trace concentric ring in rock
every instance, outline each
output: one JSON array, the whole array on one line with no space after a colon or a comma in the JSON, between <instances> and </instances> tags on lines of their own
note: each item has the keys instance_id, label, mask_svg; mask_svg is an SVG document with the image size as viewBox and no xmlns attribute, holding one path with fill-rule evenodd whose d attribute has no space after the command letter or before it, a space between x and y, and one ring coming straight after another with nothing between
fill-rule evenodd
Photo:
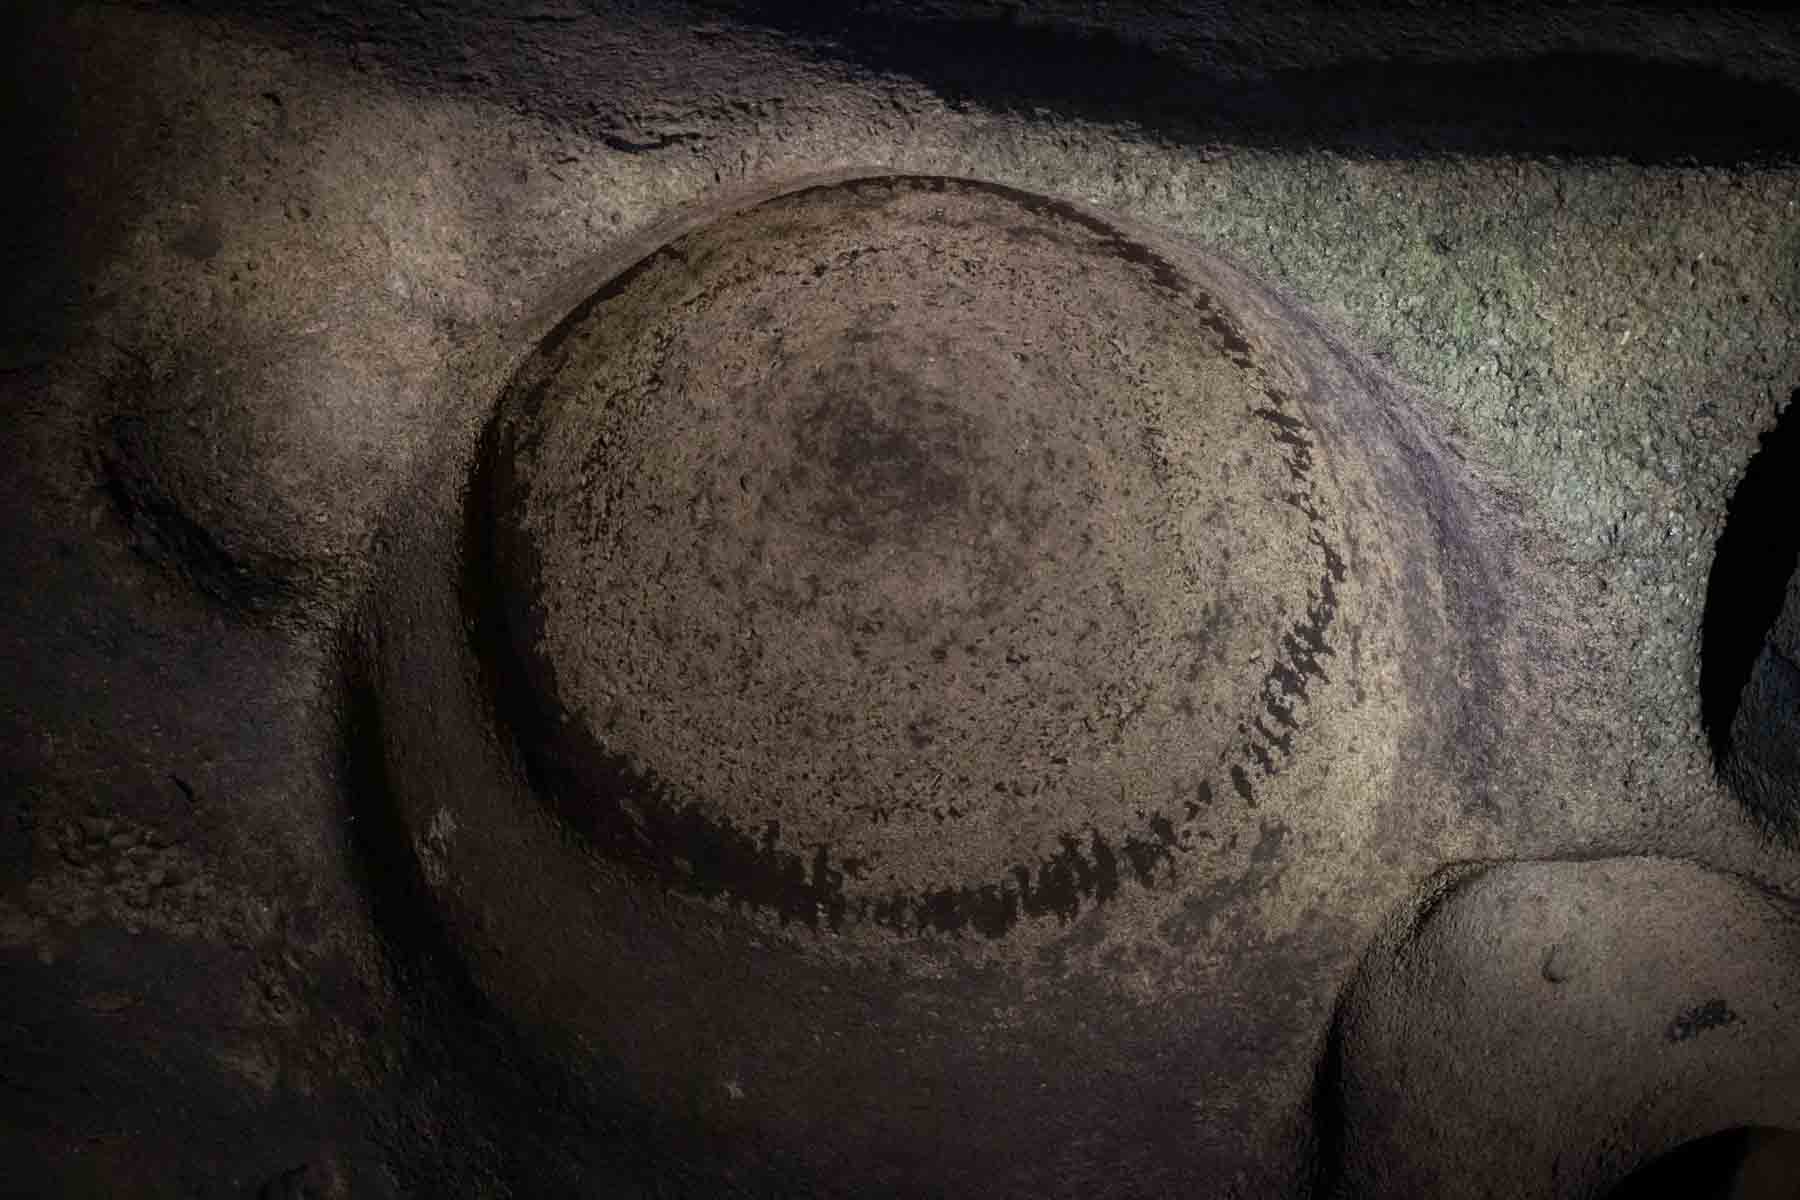
<instances>
[{"instance_id":1,"label":"concentric ring in rock","mask_svg":"<svg viewBox=\"0 0 1800 1200\"><path fill-rule=\"evenodd\" d=\"M501 404L477 485L493 562L484 586L498 611L514 724L544 799L596 848L679 888L835 928L1003 932L1025 917L1073 912L1172 873L1215 803L1245 805L1308 744L1313 692L1332 677L1337 631L1358 594L1346 568L1345 477L1288 391L1281 356L1164 256L1086 212L1009 189L967 181L896 177L825 186L783 196L676 239L627 270L562 323Z\"/></svg>"}]
</instances>

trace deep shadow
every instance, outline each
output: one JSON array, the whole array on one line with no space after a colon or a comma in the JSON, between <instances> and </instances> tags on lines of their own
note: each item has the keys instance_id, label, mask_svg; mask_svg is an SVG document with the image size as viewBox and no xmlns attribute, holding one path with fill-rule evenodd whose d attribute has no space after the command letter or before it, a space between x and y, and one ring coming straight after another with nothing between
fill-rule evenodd
<instances>
[{"instance_id":1,"label":"deep shadow","mask_svg":"<svg viewBox=\"0 0 1800 1200\"><path fill-rule=\"evenodd\" d=\"M1607 1193L1606 1200L1661 1200L1666 1197L1680 1197L1689 1200L1770 1200L1795 1194L1783 1186L1764 1183L1751 1160L1753 1156L1773 1157L1783 1153L1791 1155L1797 1135L1784 1130L1738 1127L1690 1141L1644 1164Z\"/></svg>"},{"instance_id":2,"label":"deep shadow","mask_svg":"<svg viewBox=\"0 0 1800 1200\"><path fill-rule=\"evenodd\" d=\"M157 152L166 150L173 124L154 98L99 52L80 45L61 15L66 7L49 0L18 0L0 7L0 96L7 184L0 192L0 293L0 381L10 372L52 363L77 342L92 307L106 302L94 292L97 272L127 237L132 206L145 179L153 176Z\"/></svg>"},{"instance_id":3,"label":"deep shadow","mask_svg":"<svg viewBox=\"0 0 1800 1200\"><path fill-rule=\"evenodd\" d=\"M528 6L431 0L379 0L339 7L302 0L183 0L183 8L244 16L411 88L434 94L472 93L569 127L618 150L653 153L710 138L699 130L640 127L650 108L631 89L655 78L653 63L622 67L617 58L569 53L587 43L606 50L612 12L669 25L701 25L721 19L775 35L816 60L917 80L951 105L1124 127L1197 148L1221 144L1402 158L1451 153L1623 158L1642 163L1725 164L1800 159L1800 93L1788 86L1741 77L1714 66L1678 60L1671 27L1648 26L1630 53L1568 51L1572 35L1552 10L1522 8L1504 29L1514 54L1488 58L1477 45L1453 62L1446 43L1422 48L1397 37L1391 58L1292 67L1294 46L1266 39L1225 16L1212 23L1171 24L1155 7L1108 6L1105 26L1049 26L1020 19L1016 7L862 0L838 5L796 0L720 0ZM701 119L759 105L724 84L714 97L696 100L692 115ZM1372 21L1393 5L1362 4Z\"/></svg>"},{"instance_id":4,"label":"deep shadow","mask_svg":"<svg viewBox=\"0 0 1800 1200\"><path fill-rule=\"evenodd\" d=\"M169 452L159 448L146 420L136 415L123 415L97 424L95 431L95 453L100 479L119 519L129 532L130 547L148 562L180 578L243 616L267 615L295 599L295 590L290 581L296 564L272 553L257 554L254 559L237 553L176 499L175 492L165 484L158 466ZM148 395L153 385L140 368L134 368L126 381Z\"/></svg>"},{"instance_id":5,"label":"deep shadow","mask_svg":"<svg viewBox=\"0 0 1800 1200\"><path fill-rule=\"evenodd\" d=\"M723 0L711 6L810 42L817 52L847 59L873 72L901 72L928 85L951 105L978 104L1003 111L1129 125L1190 145L1220 142L1272 148L1319 148L1385 158L1453 153L1620 157L1639 162L1731 163L1800 154L1800 94L1786 87L1735 77L1716 67L1588 53L1548 53L1464 61L1409 62L1403 42L1392 60L1340 62L1318 67L1260 70L1258 47L1233 43L1221 48L1229 63L1208 64L1198 55L1168 55L1104 27L1079 32L1020 22L1011 12L985 18L925 15L874 1L845 5Z\"/></svg>"},{"instance_id":6,"label":"deep shadow","mask_svg":"<svg viewBox=\"0 0 1800 1200\"><path fill-rule=\"evenodd\" d=\"M1311 1195L1320 1198L1335 1196L1340 1191L1347 1134L1344 1091L1344 1052L1340 996L1327 1035L1323 1052L1315 1066L1310 1098L1312 1121L1310 1157L1306 1170L1311 1182Z\"/></svg>"},{"instance_id":7,"label":"deep shadow","mask_svg":"<svg viewBox=\"0 0 1800 1200\"><path fill-rule=\"evenodd\" d=\"M390 1031L393 1111L369 1134L388 1150L387 1162L403 1194L452 1195L509 1191L518 1186L531 1195L602 1194L625 1197L708 1194L707 1157L697 1134L642 1108L610 1069L575 1074L552 1047L512 1024L486 997L440 915L391 790L383 746L381 704L354 632L341 644L340 748L348 861L382 943L388 982L398 1001L399 1028ZM497 1127L510 1131L504 1145L487 1140Z\"/></svg>"},{"instance_id":8,"label":"deep shadow","mask_svg":"<svg viewBox=\"0 0 1800 1200\"><path fill-rule=\"evenodd\" d=\"M1744 690L1770 630L1781 611L1788 582L1800 557L1800 483L1800 389L1795 390L1774 429L1765 434L1729 504L1726 526L1717 543L1703 619L1700 680L1702 718L1714 755L1715 768L1724 771L1732 752L1732 728Z\"/></svg>"},{"instance_id":9,"label":"deep shadow","mask_svg":"<svg viewBox=\"0 0 1800 1200\"><path fill-rule=\"evenodd\" d=\"M437 912L407 829L393 799L383 747L381 707L374 686L354 651L345 649L345 680L339 706L339 764L345 801L344 825L351 873L363 895L382 940L391 979L403 996L440 989L470 1014L481 1013L485 1004Z\"/></svg>"}]
</instances>

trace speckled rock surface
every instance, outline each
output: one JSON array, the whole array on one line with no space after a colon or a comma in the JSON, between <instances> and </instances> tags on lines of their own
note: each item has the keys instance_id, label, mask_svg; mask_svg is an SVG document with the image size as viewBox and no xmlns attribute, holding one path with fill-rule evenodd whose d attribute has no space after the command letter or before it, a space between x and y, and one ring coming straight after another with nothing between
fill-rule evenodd
<instances>
[{"instance_id":1,"label":"speckled rock surface","mask_svg":"<svg viewBox=\"0 0 1800 1200\"><path fill-rule=\"evenodd\" d=\"M534 1036L650 1114L690 1113L712 1156L783 1190L1099 1195L1171 1190L1197 1175L1228 1174L1253 1191L1299 1187L1307 1138L1296 1111L1349 927L1377 923L1456 822L1473 845L1507 819L1492 790L1495 691L1508 602L1486 538L1470 527L1479 491L1398 397L1268 293L1223 264L1083 208L988 184L934 176L843 180L701 208L557 323L508 387L486 432L394 516L409 543L369 608L367 684L381 713L365 784L398 804L435 910L482 993ZM1202 1106L1243 1116L1175 1143L1142 1136L1164 1113ZM629 898L647 886L669 894L653 908Z\"/></svg>"},{"instance_id":2,"label":"speckled rock surface","mask_svg":"<svg viewBox=\"0 0 1800 1200\"><path fill-rule=\"evenodd\" d=\"M508 646L539 698L517 717L539 758L570 773L547 781L572 820L621 854L804 922L1002 935L1024 917L1064 916L1166 872L1173 852L1219 836L1215 804L1246 808L1308 753L1316 725L1355 719L1365 751L1337 750L1332 768L1346 778L1383 774L1411 706L1399 697L1401 602L1387 490L1354 444L1324 444L1308 417L1309 383L1275 333L1258 334L1166 258L1080 211L1029 195L958 181L898 177L791 194L663 247L557 329L504 406L488 456L495 601L507 613Z\"/></svg>"},{"instance_id":3,"label":"speckled rock surface","mask_svg":"<svg viewBox=\"0 0 1800 1200\"><path fill-rule=\"evenodd\" d=\"M1719 875L1800 897L1800 854L1730 769L1728 742L1790 567L1766 590L1717 563L1790 521L1782 489L1745 486L1800 385L1800 175L1795 169L1800 24L1778 7L1429 8L911 5L227 3L24 5L6 10L9 164L0 329L0 662L0 971L0 1155L37 1194L790 1195L953 1178L977 1193L998 1168L980 1134L1002 1123L1024 1154L1008 1185L1041 1192L1304 1194L1347 1117L1313 1086L1340 999L1372 942L1447 862L1679 857L1718 873L1656 876L1704 910ZM1333 461L1423 483L1396 504L1341 488L1345 566L1423 555L1417 597L1445 631L1423 639L1375 602L1391 583L1347 569L1335 629L1360 605L1372 736L1358 743L1339 640L1294 766L1243 801L1221 763L1211 812L1141 885L1120 840L1116 894L1020 919L1000 936L935 926L915 890L895 921L833 924L688 885L676 854L601 852L544 793L482 652L514 640L470 594L472 575L502 593L501 557L472 557L486 430L555 327L622 269L724 214L842 170L978 179L1080 207L1210 273L1224 305L1314 376L1305 414L1323 496ZM897 527L912 471L871 481L892 503L835 511L828 490L771 489L817 525L792 546L844 545L837 578ZM1464 1031L1431 996L1432 962L1480 964L1486 916L1432 936L1385 991L1447 1033L1512 1056L1512 1025ZM1604 1128L1521 1124L1603 1175L1688 1130L1678 1122ZM1061 832L1146 840L1134 811L1075 794L1018 857L1032 879ZM698 786L730 772L716 760L688 797L763 837L765 809ZM665 685L662 714L633 733L723 751L678 725L691 695ZM1671 1010L1751 1012L1768 974ZM905 868L924 838L879 847L895 876L940 889L953 872ZM960 871L1014 864L975 838L945 858ZM1121 480L1155 465L1122 436L1106 444ZM591 699L594 673L535 686L535 698ZM1124 346L1059 346L1094 379ZM868 840L813 791L815 829ZM853 763L865 783L917 784L891 740L888 777ZM1542 866L1551 893L1585 896L1592 878ZM572 1020L571 973L611 1006ZM1366 1088L1393 1088L1387 1050L1357 1067ZM927 527L982 534L950 504ZM626 646L568 625L564 645ZM1312 776L1347 754L1365 777ZM982 578L980 537L955 553ZM919 435L963 445L960 421ZM1374 671L1380 633L1399 676ZM872 421L897 410L863 387Z\"/></svg>"},{"instance_id":4,"label":"speckled rock surface","mask_svg":"<svg viewBox=\"0 0 1800 1200\"><path fill-rule=\"evenodd\" d=\"M1687 863L1646 858L1508 865L1446 872L1385 932L1345 993L1322 1080L1339 1105L1326 1141L1324 1193L1342 1197L1597 1196L1641 1163L1694 1138L1746 1125L1794 1129L1800 1117L1800 1018L1791 1001L1800 980L1800 913L1792 902Z\"/></svg>"}]
</instances>

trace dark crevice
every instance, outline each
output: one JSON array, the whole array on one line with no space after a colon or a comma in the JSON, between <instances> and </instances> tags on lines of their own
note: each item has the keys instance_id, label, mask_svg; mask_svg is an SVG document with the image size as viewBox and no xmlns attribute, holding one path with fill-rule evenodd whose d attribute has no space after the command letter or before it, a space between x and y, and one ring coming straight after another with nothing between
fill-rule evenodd
<instances>
[{"instance_id":1,"label":"dark crevice","mask_svg":"<svg viewBox=\"0 0 1800 1200\"><path fill-rule=\"evenodd\" d=\"M1311 1195L1322 1199L1338 1193L1348 1128L1344 1102L1344 1050L1341 1019L1334 1019L1328 1027L1324 1049L1315 1067L1311 1096L1312 1129L1310 1173L1312 1185Z\"/></svg>"},{"instance_id":2,"label":"dark crevice","mask_svg":"<svg viewBox=\"0 0 1800 1200\"><path fill-rule=\"evenodd\" d=\"M1643 1164L1607 1193L1607 1200L1660 1200L1664 1197L1681 1197L1695 1200L1748 1200L1794 1194L1786 1190L1760 1190L1744 1177L1753 1155L1770 1153L1770 1147L1800 1140L1800 1136L1785 1130L1753 1127L1736 1127L1691 1140Z\"/></svg>"},{"instance_id":3,"label":"dark crevice","mask_svg":"<svg viewBox=\"0 0 1800 1200\"><path fill-rule=\"evenodd\" d=\"M396 1179L407 1194L442 1194L502 1188L509 1181L532 1180L551 1194L581 1194L597 1180L611 1180L621 1194L638 1194L653 1182L701 1195L703 1170L680 1165L705 1162L696 1133L648 1112L621 1087L610 1065L576 1077L560 1053L514 1025L489 1001L438 911L389 781L378 688L366 665L367 654L353 633L339 650L343 665L339 747L348 862L383 947L386 977L397 1001L400 1030L395 1093L406 1098L373 1137L387 1142ZM421 1142L409 1130L420 1105L433 1111L435 1124L454 1133ZM504 1146L485 1140L504 1114L530 1114ZM568 1158L568 1146L591 1147L579 1162Z\"/></svg>"},{"instance_id":4,"label":"dark crevice","mask_svg":"<svg viewBox=\"0 0 1800 1200\"><path fill-rule=\"evenodd\" d=\"M722 122L763 102L724 91L698 103L671 129L642 102L618 98L641 80L601 53L585 71L546 73L541 55L584 37L608 49L595 27L608 19L741 22L746 41L773 32L820 61L915 80L951 105L1134 129L1192 146L1228 144L1402 158L1447 154L1517 154L1719 165L1800 158L1800 95L1791 87L1680 59L1674 22L1656 21L1626 51L1587 49L1553 8L1521 9L1503 28L1517 52L1489 57L1483 44L1397 33L1392 56L1296 67L1283 58L1288 47L1248 24L1225 18L1203 25L1149 6L1111 5L1102 25L1036 21L1018 4L995 8L870 0L839 4L778 0L606 4L586 0L550 24L508 7L425 0L379 0L343 7L302 0L183 0L190 11L248 15L339 54L349 45L358 66L375 66L400 85L426 92L481 91L492 99L569 126L625 152L662 153L704 143ZM1366 4L1371 21L1395 5ZM1755 37L1772 18L1758 18L1744 36Z\"/></svg>"},{"instance_id":5,"label":"dark crevice","mask_svg":"<svg viewBox=\"0 0 1800 1200\"><path fill-rule=\"evenodd\" d=\"M344 827L350 851L348 862L383 941L391 978L402 995L438 987L472 1012L485 1004L440 918L424 877L408 829L394 801L386 763L380 701L361 664L348 668L340 706L339 765L346 804Z\"/></svg>"},{"instance_id":6,"label":"dark crevice","mask_svg":"<svg viewBox=\"0 0 1800 1200\"><path fill-rule=\"evenodd\" d=\"M156 464L162 456L143 418L123 415L102 424L98 430L98 476L117 515L128 531L131 547L142 559L183 579L203 593L243 613L264 614L296 598L289 580L297 565L267 552L252 558L232 552L217 535L176 500L161 478Z\"/></svg>"},{"instance_id":7,"label":"dark crevice","mask_svg":"<svg viewBox=\"0 0 1800 1200\"><path fill-rule=\"evenodd\" d=\"M1765 434L1729 504L1725 528L1718 540L1710 575L1702 631L1700 692L1703 723L1714 754L1715 766L1724 774L1733 754L1732 731L1744 692L1772 628L1781 612L1789 582L1800 556L1800 484L1800 388L1796 390L1773 430Z\"/></svg>"},{"instance_id":8,"label":"dark crevice","mask_svg":"<svg viewBox=\"0 0 1800 1200\"><path fill-rule=\"evenodd\" d=\"M1423 883L1396 914L1395 939L1387 943L1380 937L1366 949L1335 999L1322 1050L1314 1064L1309 1107L1311 1118L1308 1172L1311 1178L1311 1196L1321 1200L1348 1195L1349 1156L1354 1149L1352 1128L1367 1117L1367 1113L1352 1111L1367 1100L1359 1096L1345 1030L1374 989L1378 991L1393 970L1395 949L1419 945L1423 929L1451 899L1489 871L1491 864L1470 861L1445 864Z\"/></svg>"},{"instance_id":9,"label":"dark crevice","mask_svg":"<svg viewBox=\"0 0 1800 1200\"><path fill-rule=\"evenodd\" d=\"M1022 20L1012 11L971 19L963 9L934 15L876 0L842 5L721 1L713 7L786 35L811 40L820 55L848 60L872 72L904 74L925 84L954 107L974 104L1009 112L1139 127L1186 144L1226 143L1283 148L1316 148L1394 158L1442 154L1517 154L1620 157L1639 162L1732 163L1800 154L1800 126L1786 116L1800 106L1800 95L1785 86L1742 78L1712 66L1565 50L1463 61L1409 61L1403 52L1392 58L1287 68L1260 62L1254 45L1210 47L1212 62L1189 46L1169 51L1107 28L1058 28ZM1159 26L1147 13L1139 30L1154 34Z\"/></svg>"}]
</instances>

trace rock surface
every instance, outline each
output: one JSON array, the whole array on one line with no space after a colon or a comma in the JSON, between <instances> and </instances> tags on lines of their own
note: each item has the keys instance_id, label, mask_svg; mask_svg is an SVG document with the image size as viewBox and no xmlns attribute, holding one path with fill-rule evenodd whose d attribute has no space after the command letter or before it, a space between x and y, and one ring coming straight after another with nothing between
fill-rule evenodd
<instances>
[{"instance_id":1,"label":"rock surface","mask_svg":"<svg viewBox=\"0 0 1800 1200\"><path fill-rule=\"evenodd\" d=\"M1755 621L1707 597L1707 616L1748 635L1742 660L1702 649L1702 601L1720 530L1791 528L1791 486L1744 493L1739 477L1800 383L1800 175L1794 170L1800 22L1779 6L1456 9L1109 5L592 3L26 3L4 11L9 165L0 310L0 784L0 1155L15 1190L44 1195L795 1195L953 1177L984 1193L998 1127L1025 1159L1005 1181L1042 1193L1307 1194L1310 1145L1336 1118L1313 1081L1341 991L1385 921L1448 862L1664 856L1800 897L1800 858L1706 739L1727 740L1790 568ZM1155 810L1071 791L1017 863L1039 897L1044 848L1077 837L1048 910L983 923L919 902L955 874L1014 863L971 837L949 873L810 791L812 828L881 852L900 895L844 873L842 920L684 874L674 836L627 853L537 787L560 731L496 700L492 651L542 642L531 617L469 603L470 582L501 560L460 558L483 468L482 430L551 329L609 279L659 246L816 176L849 169L991 182L1101 211L1128 239L1219 274L1205 290L1270 337L1257 362L1315 373L1304 407L1320 493L1341 506L1346 567L1412 557L1402 595L1445 627L1425 636L1383 606L1380 573L1347 569L1333 631L1363 630L1365 705L1344 710L1341 639L1280 776L1212 779L1214 817L1140 879L1122 842L1109 842L1120 884L1103 904L1090 825L1159 852ZM914 474L871 467L875 522L837 515L822 481L802 512L840 577L897 529ZM1527 1149L1625 1161L1690 1130L1570 1122ZM1748 1033L1755 979L1680 1002L1694 1049ZM686 779L684 804L764 838L760 807ZM1360 496L1327 468L1356 464L1439 489ZM1481 961L1449 933L1390 992L1425 997L1433 961ZM1568 949L1495 987L1572 986L1581 966ZM592 680L563 668L527 696L577 714ZM1174 680L1091 659L1075 665L1181 702ZM688 693L668 690L638 752L676 735ZM1709 912L1710 874L1663 874L1664 887ZM876 791L917 779L890 743L891 777L851 764ZM856 634L795 618L785 627L854 645ZM1005 747L1018 734L993 723L954 730ZM947 503L926 525L982 534ZM1118 440L1118 479L1154 463ZM993 578L979 535L959 561ZM999 828L995 807L945 820ZM1162 803L1172 838L1189 800Z\"/></svg>"},{"instance_id":2,"label":"rock surface","mask_svg":"<svg viewBox=\"0 0 1800 1200\"><path fill-rule=\"evenodd\" d=\"M765 906L802 923L1002 936L1024 917L1071 917L1129 885L1147 886L1220 830L1215 806L1248 810L1309 749L1320 719L1356 720L1370 759L1397 740L1393 633L1402 609L1387 514L1346 494L1379 490L1355 446L1323 442L1289 356L1162 257L1084 212L1031 195L951 179L868 180L786 196L661 248L559 328L503 410L489 454L493 597L508 616L506 647L537 698L515 717L565 815L603 846L696 890ZM1334 764L1347 777L1368 770L1350 753Z\"/></svg>"},{"instance_id":3,"label":"rock surface","mask_svg":"<svg viewBox=\"0 0 1800 1200\"><path fill-rule=\"evenodd\" d=\"M521 366L470 459L454 452L398 523L408 547L375 590L368 676L381 716L372 787L400 808L434 908L483 993L533 1035L647 1113L692 1112L718 1158L804 1188L1122 1195L1225 1170L1280 1190L1299 1168L1291 1089L1303 1087L1347 927L1376 924L1453 820L1478 839L1500 818L1484 740L1500 648L1506 602L1465 519L1478 498L1393 395L1272 296L1226 266L1080 207L974 180L869 176L706 209L597 287ZM1143 1136L1168 1113L1204 1107L1255 1115L1256 1139L1204 1128L1177 1142ZM929 1163L893 1148L930 1143ZM440 565L461 558L460 590Z\"/></svg>"},{"instance_id":4,"label":"rock surface","mask_svg":"<svg viewBox=\"0 0 1800 1200\"><path fill-rule=\"evenodd\" d=\"M1323 1076L1321 1102L1330 1114L1324 1159L1327 1194L1344 1197L1601 1196L1641 1164L1697 1138L1740 1127L1800 1128L1800 1018L1790 1001L1800 984L1800 909L1738 880L1667 860L1619 859L1582 863L1524 863L1448 872L1379 939L1343 998Z\"/></svg>"}]
</instances>

